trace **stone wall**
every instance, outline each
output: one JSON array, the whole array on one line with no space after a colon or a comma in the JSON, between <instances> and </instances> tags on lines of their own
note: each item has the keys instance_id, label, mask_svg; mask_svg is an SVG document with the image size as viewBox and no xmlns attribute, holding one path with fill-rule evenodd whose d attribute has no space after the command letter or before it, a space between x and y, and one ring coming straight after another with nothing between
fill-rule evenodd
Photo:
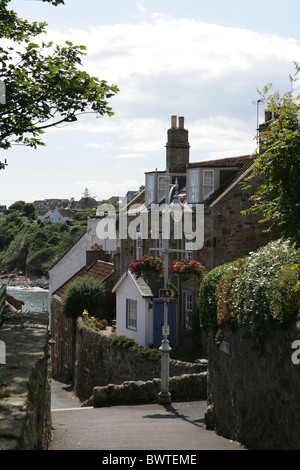
<instances>
[{"instance_id":1,"label":"stone wall","mask_svg":"<svg viewBox=\"0 0 300 470\"><path fill-rule=\"evenodd\" d=\"M120 385L108 384L110 385L99 387L94 387L92 400L88 404L97 407L116 405L145 403L156 402L160 391L160 378L155 378L146 382L140 381L127 381ZM207 387L206 372L202 372L197 374L184 374L180 376L171 377L169 383L169 389L172 401L203 400L207 399Z\"/></svg>"},{"instance_id":2,"label":"stone wall","mask_svg":"<svg viewBox=\"0 0 300 470\"><path fill-rule=\"evenodd\" d=\"M265 245L270 241L278 238L278 234L266 232L267 225L258 222L259 217L252 215L245 215L240 212L251 208L251 203L250 198L254 193L260 181L258 177L251 179L251 186L246 189L242 189L241 184L237 184L221 198L218 202L214 203L205 209L204 234L205 241L204 246L198 253L197 257L208 271L224 263L233 261L238 258L246 255L250 252L256 250L260 247Z\"/></svg>"},{"instance_id":3,"label":"stone wall","mask_svg":"<svg viewBox=\"0 0 300 470\"><path fill-rule=\"evenodd\" d=\"M87 400L92 396L94 387L99 386L105 386L109 384L119 385L127 381L148 381L161 376L161 366L160 361L150 360L137 354L132 348L124 348L120 346L110 344L109 338L102 333L93 330L85 326L80 317L77 322L76 345L75 384L75 389L77 394L81 401ZM187 363L170 359L170 377L186 374L197 374L206 370L206 365L198 363Z\"/></svg>"},{"instance_id":4,"label":"stone wall","mask_svg":"<svg viewBox=\"0 0 300 470\"><path fill-rule=\"evenodd\" d=\"M208 369L208 411L206 415L206 423L208 427L227 438L242 442L248 449L263 450L291 450L300 449L300 400L300 365L293 362L300 362L292 359L297 351L293 348L298 340L300 349L300 320L287 329L274 327L266 332L265 339L262 347L255 347L247 340L241 338L238 330L233 331L228 328L224 332L223 343L217 344L214 337L210 337L208 347L209 364Z\"/></svg>"},{"instance_id":5,"label":"stone wall","mask_svg":"<svg viewBox=\"0 0 300 470\"><path fill-rule=\"evenodd\" d=\"M48 314L44 312L40 313L26 313L20 312L20 314L14 314L4 321L0 331L0 340L5 346L5 363L0 364L0 450L47 450L51 439L51 395L49 382L48 359L49 338L48 327Z\"/></svg>"}]
</instances>

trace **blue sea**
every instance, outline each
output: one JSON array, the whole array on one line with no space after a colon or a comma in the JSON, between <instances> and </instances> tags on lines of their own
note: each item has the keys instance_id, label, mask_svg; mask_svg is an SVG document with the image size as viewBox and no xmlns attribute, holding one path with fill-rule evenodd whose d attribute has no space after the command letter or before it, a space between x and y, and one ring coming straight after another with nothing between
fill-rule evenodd
<instances>
[{"instance_id":1,"label":"blue sea","mask_svg":"<svg viewBox=\"0 0 300 470\"><path fill-rule=\"evenodd\" d=\"M21 311L31 310L29 311L35 312L48 311L48 297L49 293L48 290L37 287L25 287L11 286L7 285L7 293L8 293L17 298L24 301L24 304Z\"/></svg>"}]
</instances>

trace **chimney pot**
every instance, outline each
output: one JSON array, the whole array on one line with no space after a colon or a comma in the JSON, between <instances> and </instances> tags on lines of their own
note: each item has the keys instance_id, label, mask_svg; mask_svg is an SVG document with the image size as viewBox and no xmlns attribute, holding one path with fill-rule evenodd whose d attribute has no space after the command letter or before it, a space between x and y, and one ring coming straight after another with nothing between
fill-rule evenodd
<instances>
[{"instance_id":1,"label":"chimney pot","mask_svg":"<svg viewBox=\"0 0 300 470\"><path fill-rule=\"evenodd\" d=\"M177 126L177 116L173 115L172 117L171 115L171 126L172 128L176 128Z\"/></svg>"},{"instance_id":2,"label":"chimney pot","mask_svg":"<svg viewBox=\"0 0 300 470\"><path fill-rule=\"evenodd\" d=\"M182 128L183 130L184 126L184 117L179 117L179 128Z\"/></svg>"}]
</instances>

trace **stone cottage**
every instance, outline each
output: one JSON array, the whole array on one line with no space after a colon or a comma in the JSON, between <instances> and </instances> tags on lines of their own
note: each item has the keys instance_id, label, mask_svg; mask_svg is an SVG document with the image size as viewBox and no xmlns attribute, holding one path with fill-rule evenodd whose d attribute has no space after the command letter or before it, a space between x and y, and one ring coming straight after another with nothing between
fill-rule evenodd
<instances>
[{"instance_id":1,"label":"stone cottage","mask_svg":"<svg viewBox=\"0 0 300 470\"><path fill-rule=\"evenodd\" d=\"M185 258L199 260L208 272L217 266L243 256L274 239L276 235L264 232L265 227L258 223L258 219L251 215L242 215L240 212L250 207L250 198L254 191L256 182L252 179L251 186L243 190L241 185L250 174L253 163L253 157L249 155L190 163L190 149L188 132L184 126L184 117L172 116L166 147L166 170L162 171L154 170L145 174L145 190L132 200L124 210L128 232L128 236L121 240L120 264L122 279L115 287L117 307L117 334L134 335L128 323L128 307L131 299L124 291L124 282L131 282L127 272L131 263L147 254L157 255L163 253L164 241L162 222L156 237L153 237L153 228L151 224L154 207L161 207L166 201L166 195L171 187L170 203L176 198L182 207L188 208L195 228L197 211L200 207L203 213L202 224L203 238L200 246L193 244L185 229L185 221L182 217L181 237L175 236L175 226L171 228L169 240L170 255L169 264L175 259ZM176 289L175 304L175 323L176 339L174 344L189 346L193 345L192 324L198 317L197 306L200 280L194 277L182 280L172 276L171 280ZM155 344L154 326L158 323L155 316L159 317L159 306L155 312L155 296L149 296L148 301L152 306L151 312L143 307L135 313L135 338L144 338L140 344L151 338ZM144 298L143 293L137 289L135 294ZM146 330L139 332L138 327ZM166 191L166 177L168 186ZM161 222L163 210L160 217Z\"/></svg>"}]
</instances>

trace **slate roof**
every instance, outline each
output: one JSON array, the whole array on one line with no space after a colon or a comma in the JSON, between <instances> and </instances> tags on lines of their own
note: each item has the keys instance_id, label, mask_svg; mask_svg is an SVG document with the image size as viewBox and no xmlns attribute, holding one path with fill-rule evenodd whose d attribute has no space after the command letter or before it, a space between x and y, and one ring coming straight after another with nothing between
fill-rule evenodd
<instances>
[{"instance_id":1,"label":"slate roof","mask_svg":"<svg viewBox=\"0 0 300 470\"><path fill-rule=\"evenodd\" d=\"M250 169L254 162L254 158L250 156L244 157L238 157L238 165L234 165L234 162L232 162L232 166L238 166L241 168L237 172L222 185L210 196L205 200L204 205L208 206L218 199L225 191L233 185L240 180L240 179L244 174L246 172Z\"/></svg>"},{"instance_id":2,"label":"slate roof","mask_svg":"<svg viewBox=\"0 0 300 470\"><path fill-rule=\"evenodd\" d=\"M187 166L187 168L210 167L214 167L216 168L225 167L243 167L243 166L248 164L249 160L250 160L252 164L252 161L249 155L244 155L246 156L233 157L229 157L221 159L217 159L213 160L190 163Z\"/></svg>"},{"instance_id":3,"label":"slate roof","mask_svg":"<svg viewBox=\"0 0 300 470\"><path fill-rule=\"evenodd\" d=\"M150 277L141 277L137 279L135 279L135 281L143 297L159 297L159 289L163 289L164 287L164 278Z\"/></svg>"}]
</instances>

